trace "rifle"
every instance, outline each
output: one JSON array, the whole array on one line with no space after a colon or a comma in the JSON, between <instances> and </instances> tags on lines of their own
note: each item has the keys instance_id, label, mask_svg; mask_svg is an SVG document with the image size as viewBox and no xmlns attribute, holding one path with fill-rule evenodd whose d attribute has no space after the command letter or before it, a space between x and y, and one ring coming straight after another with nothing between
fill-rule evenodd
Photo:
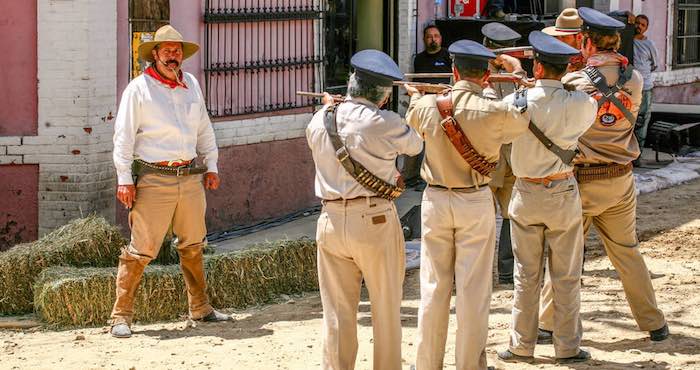
<instances>
[{"instance_id":1,"label":"rifle","mask_svg":"<svg viewBox=\"0 0 700 370\"><path fill-rule=\"evenodd\" d=\"M519 59L534 59L534 51L532 46L522 46L520 47L509 47L496 49L492 50L497 55L501 54L505 54Z\"/></svg>"},{"instance_id":2,"label":"rifle","mask_svg":"<svg viewBox=\"0 0 700 370\"><path fill-rule=\"evenodd\" d=\"M489 76L488 81L491 82L510 82L527 87L532 87L534 83L529 79L510 73L494 73ZM453 73L407 73L404 75L408 78L438 78L451 77ZM449 87L448 85L438 84L432 84L413 82L409 82L408 84L413 86L418 85L426 86L426 93L430 88L430 91L439 92ZM396 81L394 85L402 85L406 81Z\"/></svg>"},{"instance_id":3,"label":"rifle","mask_svg":"<svg viewBox=\"0 0 700 370\"><path fill-rule=\"evenodd\" d=\"M298 91L297 90L296 95L304 96L316 98L322 98L324 97L324 93L319 93L303 91ZM332 96L334 102L342 102L344 99L344 97L338 94L334 95L330 95Z\"/></svg>"}]
</instances>

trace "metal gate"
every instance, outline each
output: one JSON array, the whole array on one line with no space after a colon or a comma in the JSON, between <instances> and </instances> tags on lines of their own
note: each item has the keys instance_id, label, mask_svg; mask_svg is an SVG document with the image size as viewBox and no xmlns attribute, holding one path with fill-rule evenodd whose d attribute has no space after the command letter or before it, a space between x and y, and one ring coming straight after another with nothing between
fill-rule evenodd
<instances>
[{"instance_id":1,"label":"metal gate","mask_svg":"<svg viewBox=\"0 0 700 370\"><path fill-rule=\"evenodd\" d=\"M313 99L295 95L297 90L313 91L319 88L323 56L319 41L315 38L320 34L322 13L322 0L206 0L204 15L205 30L204 53L205 93L208 109L212 117L232 117L270 112L282 113L287 110L313 106Z\"/></svg>"}]
</instances>

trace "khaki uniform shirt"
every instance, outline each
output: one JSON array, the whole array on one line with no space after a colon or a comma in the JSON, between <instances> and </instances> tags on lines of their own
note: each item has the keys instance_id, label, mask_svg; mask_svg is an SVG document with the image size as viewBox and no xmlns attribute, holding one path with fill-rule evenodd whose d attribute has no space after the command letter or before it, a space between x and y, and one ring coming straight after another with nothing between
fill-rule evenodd
<instances>
[{"instance_id":1,"label":"khaki uniform shirt","mask_svg":"<svg viewBox=\"0 0 700 370\"><path fill-rule=\"evenodd\" d=\"M501 144L510 142L528 129L529 113L521 114L517 108L501 101L484 98L482 86L466 81L457 81L452 90L454 116L476 151L490 162L497 162ZM426 140L425 156L421 169L421 176L428 184L439 185L452 188L486 185L490 179L473 170L459 154L447 137L440 125L441 118L436 105L436 95L427 95L413 94L406 116L408 123Z\"/></svg>"},{"instance_id":2,"label":"khaki uniform shirt","mask_svg":"<svg viewBox=\"0 0 700 370\"><path fill-rule=\"evenodd\" d=\"M336 113L337 130L351 157L372 173L389 183L396 184L399 174L394 164L399 154L418 155L422 149L422 140L415 130L405 124L401 117L394 112L380 109L374 104L362 98L346 98L345 102L338 107ZM314 115L306 130L308 144L311 149L316 169L315 184L315 193L317 197L329 200L341 198L348 199L364 196L372 196L376 194L360 185L345 169L336 157L334 148L324 125L325 107Z\"/></svg>"},{"instance_id":3,"label":"khaki uniform shirt","mask_svg":"<svg viewBox=\"0 0 700 370\"><path fill-rule=\"evenodd\" d=\"M500 157L497 165L494 171L491 175L492 178L489 185L496 188L500 188L504 186L506 177L513 176L510 164L511 150L511 144L505 144L501 146L500 153ZM492 84L495 95L492 97L496 99L501 99L515 92L517 88L517 84L510 82L498 82ZM506 72L495 67L489 62L489 71L492 73L501 73Z\"/></svg>"},{"instance_id":4,"label":"khaki uniform shirt","mask_svg":"<svg viewBox=\"0 0 700 370\"><path fill-rule=\"evenodd\" d=\"M639 157L640 149L634 131L635 122L629 122L625 117L610 126L603 125L598 118L591 127L579 140L579 149L581 153L574 162L583 164L610 163L626 164ZM635 70L630 80L623 87L622 91L631 98L632 105L630 110L633 116L637 115L641 103L643 80L640 74ZM577 71L566 74L562 79L563 83L572 85L578 90L591 94L597 91L591 81L583 71ZM598 67L599 71L604 75L609 86L614 85L618 79L619 63L612 63Z\"/></svg>"},{"instance_id":5,"label":"khaki uniform shirt","mask_svg":"<svg viewBox=\"0 0 700 370\"><path fill-rule=\"evenodd\" d=\"M576 147L579 137L587 131L595 121L597 109L597 101L582 91L566 91L559 80L537 80L533 88L529 88L527 92L528 108L532 122L554 143L564 149L572 150ZM540 178L572 170L572 166L564 164L556 155L549 150L529 131L515 139L512 144L511 166L516 177ZM515 95L510 95L503 100L508 103L513 103Z\"/></svg>"}]
</instances>

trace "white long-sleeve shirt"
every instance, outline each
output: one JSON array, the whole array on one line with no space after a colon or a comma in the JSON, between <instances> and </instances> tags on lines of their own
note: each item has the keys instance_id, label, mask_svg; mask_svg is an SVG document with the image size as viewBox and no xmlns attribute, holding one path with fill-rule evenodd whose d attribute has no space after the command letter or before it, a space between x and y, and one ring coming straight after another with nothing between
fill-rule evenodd
<instances>
[{"instance_id":1,"label":"white long-sleeve shirt","mask_svg":"<svg viewBox=\"0 0 700 370\"><path fill-rule=\"evenodd\" d=\"M190 160L201 154L209 172L217 172L218 150L211 122L207 113L205 101L197 81L190 73L184 73L183 78L187 88L179 87L171 88L144 73L130 82L124 91L117 114L115 124L113 160L116 168L119 185L133 184L131 166L134 159L140 159L147 162L154 162L180 160Z\"/></svg>"},{"instance_id":2,"label":"white long-sleeve shirt","mask_svg":"<svg viewBox=\"0 0 700 370\"><path fill-rule=\"evenodd\" d=\"M583 91L566 91L562 83L556 80L537 80L535 86L527 90L528 111L532 122L552 141L563 149L572 150L577 146L578 139L592 126L596 119L597 107L597 101ZM532 132L527 131L512 142L511 162L512 170L516 177L542 178L559 173L571 171L573 167L564 163L541 143ZM514 100L514 94L504 97L504 101L512 104Z\"/></svg>"},{"instance_id":3,"label":"white long-sleeve shirt","mask_svg":"<svg viewBox=\"0 0 700 370\"><path fill-rule=\"evenodd\" d=\"M394 162L399 154L416 155L422 150L423 141L416 131L403 122L400 116L394 112L380 109L374 104L362 98L349 98L338 107L336 114L337 130L351 157L360 163L368 170L388 183L395 184L399 175ZM317 197L328 200L342 198L349 199L362 196L374 196L375 194L358 183L345 169L336 157L334 148L324 125L326 106L314 115L306 130L307 141L312 153L316 169L315 184L315 193Z\"/></svg>"}]
</instances>

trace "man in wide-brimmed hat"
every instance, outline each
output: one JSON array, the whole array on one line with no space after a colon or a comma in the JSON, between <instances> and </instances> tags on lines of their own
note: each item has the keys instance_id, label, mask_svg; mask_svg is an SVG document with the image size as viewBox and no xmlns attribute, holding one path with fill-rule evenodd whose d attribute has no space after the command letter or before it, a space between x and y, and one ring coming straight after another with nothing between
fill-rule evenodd
<instances>
[{"instance_id":1,"label":"man in wide-brimmed hat","mask_svg":"<svg viewBox=\"0 0 700 370\"><path fill-rule=\"evenodd\" d=\"M584 21L579 17L578 10L574 8L565 8L557 18L554 26L547 27L542 30L544 33L554 37L579 51L583 37L581 31L581 27ZM585 61L582 55L578 53L578 55L571 57L568 70L570 71L576 71L585 67Z\"/></svg>"},{"instance_id":2,"label":"man in wide-brimmed hat","mask_svg":"<svg viewBox=\"0 0 700 370\"><path fill-rule=\"evenodd\" d=\"M118 178L117 198L130 212L131 241L121 252L116 285L116 300L112 313L111 334L116 337L130 337L133 314L134 296L146 265L157 255L170 224L177 239L177 249L188 293L189 313L192 319L207 321L224 321L232 318L214 310L207 300L202 251L206 242L205 210L206 204L204 189L217 189L220 182L217 172L218 151L212 126L198 82L192 75L181 71L181 62L198 51L199 45L184 41L180 33L168 24L156 31L153 41L143 43L138 50L140 58L151 63L142 75L132 80L124 91L116 118L113 156ZM194 162L197 155L202 157L204 166L200 167Z\"/></svg>"}]
</instances>

